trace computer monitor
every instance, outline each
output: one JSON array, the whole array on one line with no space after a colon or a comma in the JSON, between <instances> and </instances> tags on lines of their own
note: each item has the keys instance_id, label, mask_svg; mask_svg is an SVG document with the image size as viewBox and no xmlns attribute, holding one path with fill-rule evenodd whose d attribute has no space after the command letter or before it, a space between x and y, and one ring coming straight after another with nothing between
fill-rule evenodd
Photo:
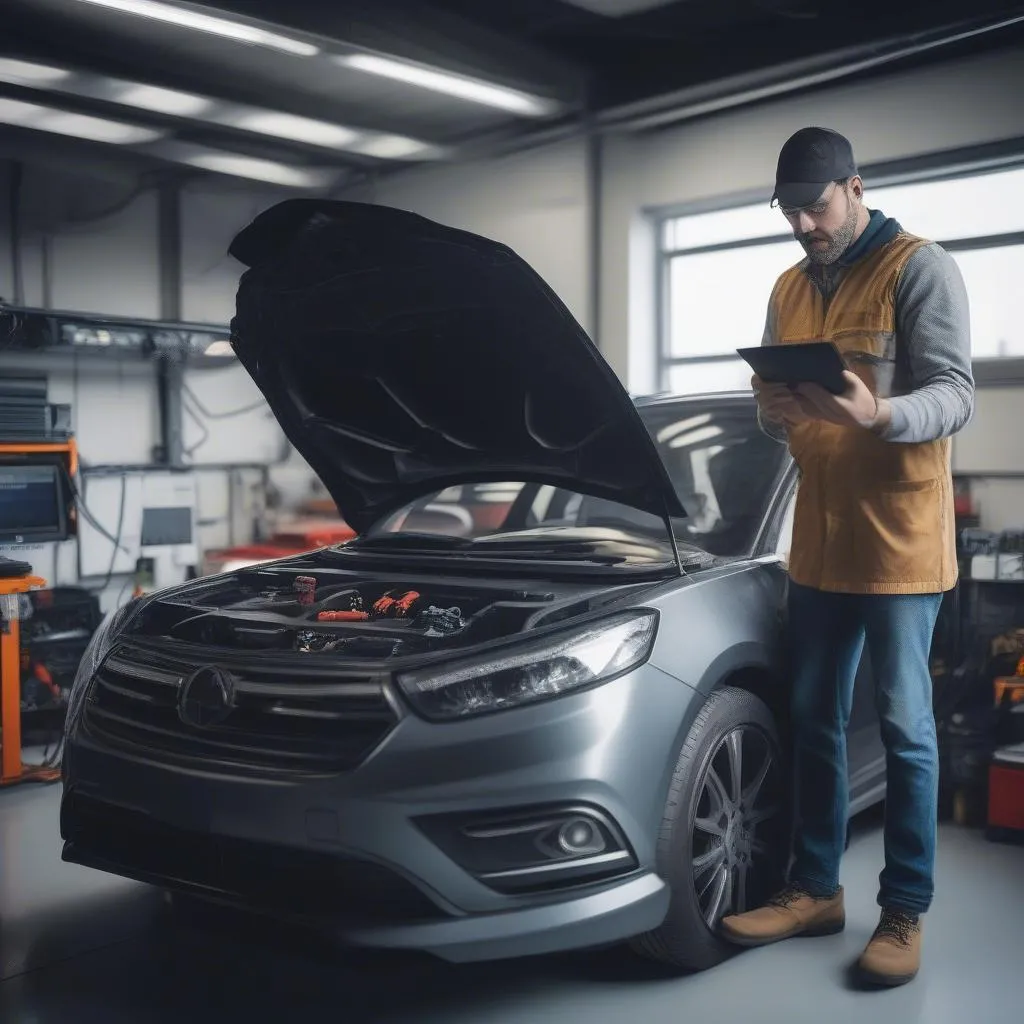
<instances>
[{"instance_id":1,"label":"computer monitor","mask_svg":"<svg viewBox=\"0 0 1024 1024\"><path fill-rule=\"evenodd\" d=\"M67 509L61 467L54 463L9 462L0 460L0 543L13 544L61 541L69 536Z\"/></svg>"}]
</instances>

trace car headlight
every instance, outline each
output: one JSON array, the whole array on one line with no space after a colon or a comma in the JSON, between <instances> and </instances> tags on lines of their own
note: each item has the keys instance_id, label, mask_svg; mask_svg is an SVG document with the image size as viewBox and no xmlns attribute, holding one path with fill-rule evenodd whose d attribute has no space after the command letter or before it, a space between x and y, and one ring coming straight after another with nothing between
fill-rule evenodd
<instances>
[{"instance_id":1,"label":"car headlight","mask_svg":"<svg viewBox=\"0 0 1024 1024\"><path fill-rule=\"evenodd\" d=\"M65 735L69 732L77 717L93 677L119 636L136 615L144 601L136 598L107 615L94 632L80 661L68 699L65 726Z\"/></svg>"},{"instance_id":2,"label":"car headlight","mask_svg":"<svg viewBox=\"0 0 1024 1024\"><path fill-rule=\"evenodd\" d=\"M418 712L432 720L450 720L529 704L608 681L642 664L649 656L656 633L658 616L655 611L643 610L613 617L535 644L520 646L505 653L462 660L398 675L397 682Z\"/></svg>"}]
</instances>

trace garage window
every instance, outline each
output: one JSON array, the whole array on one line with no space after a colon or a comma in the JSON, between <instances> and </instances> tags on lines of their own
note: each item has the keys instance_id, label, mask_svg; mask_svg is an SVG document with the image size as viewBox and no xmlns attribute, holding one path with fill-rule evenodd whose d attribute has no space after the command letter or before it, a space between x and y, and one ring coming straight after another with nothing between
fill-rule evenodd
<instances>
[{"instance_id":1,"label":"garage window","mask_svg":"<svg viewBox=\"0 0 1024 1024\"><path fill-rule=\"evenodd\" d=\"M659 389L684 394L748 389L750 370L734 353L737 347L760 344L769 294L779 274L800 260L802 254L780 213L763 202L667 218L660 225L662 316L658 361ZM913 179L872 187L873 176L865 170L867 204L896 218L913 233L939 241L953 254L963 273L971 303L973 356L977 364L1012 359L1024 362L1024 323L1016 307L1015 294L1024 276L1024 166L1005 166L1000 169L954 174L936 168Z\"/></svg>"}]
</instances>

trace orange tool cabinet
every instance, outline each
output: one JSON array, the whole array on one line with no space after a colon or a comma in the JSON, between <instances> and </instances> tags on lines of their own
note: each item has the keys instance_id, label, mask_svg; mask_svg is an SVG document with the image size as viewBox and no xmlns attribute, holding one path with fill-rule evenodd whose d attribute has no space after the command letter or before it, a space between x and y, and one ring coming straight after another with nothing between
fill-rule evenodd
<instances>
[{"instance_id":1,"label":"orange tool cabinet","mask_svg":"<svg viewBox=\"0 0 1024 1024\"><path fill-rule=\"evenodd\" d=\"M21 655L20 610L22 594L47 587L47 581L32 574L32 565L0 556L0 787L28 781L49 782L60 778L60 767L23 765L22 760ZM3 541L17 544L61 540L77 534L77 516L74 479L79 472L79 457L75 437L66 435L54 440L20 440L9 437L0 439L0 473L7 467L34 466L56 466L57 522L14 528L14 537L5 536Z\"/></svg>"},{"instance_id":2,"label":"orange tool cabinet","mask_svg":"<svg viewBox=\"0 0 1024 1024\"><path fill-rule=\"evenodd\" d=\"M21 667L20 644L20 596L32 590L46 587L46 580L32 575L31 565L0 557L0 765L0 785L6 786L29 781L50 782L60 778L60 768L42 768L23 765L21 743Z\"/></svg>"}]
</instances>

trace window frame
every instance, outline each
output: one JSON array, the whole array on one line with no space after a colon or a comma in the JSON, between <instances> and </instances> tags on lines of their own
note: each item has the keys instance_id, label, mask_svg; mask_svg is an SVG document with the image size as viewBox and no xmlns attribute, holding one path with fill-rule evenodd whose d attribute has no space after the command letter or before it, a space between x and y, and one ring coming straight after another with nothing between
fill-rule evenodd
<instances>
[{"instance_id":1,"label":"window frame","mask_svg":"<svg viewBox=\"0 0 1024 1024\"><path fill-rule=\"evenodd\" d=\"M656 391L668 392L671 369L678 366L735 362L738 357L731 354L680 356L671 353L670 277L672 261L677 258L792 241L792 234L787 232L683 248L668 248L664 245L668 223L681 218L770 202L772 187L765 187L702 201L663 208L654 213L656 350L655 357ZM938 153L918 158L865 165L859 171L872 189L947 181L1024 168L1024 137L988 145ZM975 357L972 361L976 387L1021 386L1024 382L1024 357L1016 356ZM1024 244L1024 230L998 234L935 240L950 253L995 249Z\"/></svg>"}]
</instances>

